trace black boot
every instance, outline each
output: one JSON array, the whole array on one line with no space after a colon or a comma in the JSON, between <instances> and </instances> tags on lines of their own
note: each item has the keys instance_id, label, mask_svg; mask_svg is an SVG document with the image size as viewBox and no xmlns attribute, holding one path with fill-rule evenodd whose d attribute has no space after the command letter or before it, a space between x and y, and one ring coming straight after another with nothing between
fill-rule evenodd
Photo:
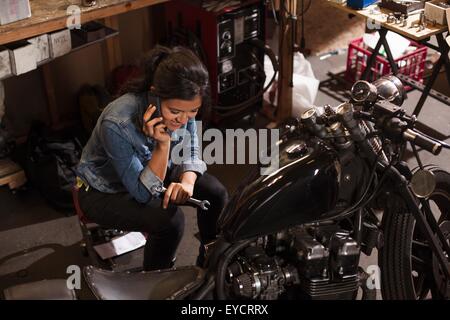
<instances>
[{"instance_id":1,"label":"black boot","mask_svg":"<svg viewBox=\"0 0 450 320\"><path fill-rule=\"evenodd\" d=\"M199 253L196 262L196 266L201 267L199 268L204 268L205 260L205 249L203 245L201 243L199 247Z\"/></svg>"}]
</instances>

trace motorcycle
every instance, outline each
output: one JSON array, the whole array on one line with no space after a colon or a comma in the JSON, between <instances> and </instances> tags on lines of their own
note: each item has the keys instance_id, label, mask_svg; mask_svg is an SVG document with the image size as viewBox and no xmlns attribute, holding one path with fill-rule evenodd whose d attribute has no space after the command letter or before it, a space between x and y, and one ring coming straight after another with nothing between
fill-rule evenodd
<instances>
[{"instance_id":1,"label":"motorcycle","mask_svg":"<svg viewBox=\"0 0 450 320\"><path fill-rule=\"evenodd\" d=\"M218 222L220 232L215 242L205 245L206 259L204 268L193 266L138 273L108 271L91 266L84 268L85 278L93 292L99 299L301 299L355 299L368 276L359 265L361 253L370 255L376 247L381 271L381 290L383 299L444 299L450 297L450 247L450 173L431 165L424 165L419 158L417 146L436 155L448 145L414 129L416 118L407 115L400 107L404 98L404 89L399 79L389 75L374 82L358 81L353 85L351 92L352 99L336 107L312 108L303 113L301 119L285 127L279 142L279 169L264 177L255 169L240 186L223 211ZM411 170L403 160L407 142L410 144L419 166Z\"/></svg>"}]
</instances>

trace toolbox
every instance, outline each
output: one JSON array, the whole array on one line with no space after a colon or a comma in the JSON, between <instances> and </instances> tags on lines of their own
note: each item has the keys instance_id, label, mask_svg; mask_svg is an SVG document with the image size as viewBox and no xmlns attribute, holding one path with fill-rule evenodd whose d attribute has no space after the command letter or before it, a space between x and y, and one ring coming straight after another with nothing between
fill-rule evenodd
<instances>
[{"instance_id":1,"label":"toolbox","mask_svg":"<svg viewBox=\"0 0 450 320\"><path fill-rule=\"evenodd\" d=\"M425 17L429 22L436 23L442 25L447 25L447 12L450 11L450 5L445 2L441 0L440 1L434 0L430 1L425 4L425 9L424 13Z\"/></svg>"},{"instance_id":2,"label":"toolbox","mask_svg":"<svg viewBox=\"0 0 450 320\"><path fill-rule=\"evenodd\" d=\"M391 0L382 0L380 4L380 8L385 8L394 12L399 12L406 15L416 10L423 9L425 6L425 0L423 1L411 2L406 1L402 3Z\"/></svg>"},{"instance_id":3,"label":"toolbox","mask_svg":"<svg viewBox=\"0 0 450 320\"><path fill-rule=\"evenodd\" d=\"M355 9L362 9L378 1L379 0L347 0L347 6L352 8Z\"/></svg>"},{"instance_id":4,"label":"toolbox","mask_svg":"<svg viewBox=\"0 0 450 320\"><path fill-rule=\"evenodd\" d=\"M91 21L82 25L81 25L80 29L76 29L72 30L72 34L75 34L81 38L86 43L101 39L105 37L106 35L106 31L105 26L99 23L94 21Z\"/></svg>"}]
</instances>

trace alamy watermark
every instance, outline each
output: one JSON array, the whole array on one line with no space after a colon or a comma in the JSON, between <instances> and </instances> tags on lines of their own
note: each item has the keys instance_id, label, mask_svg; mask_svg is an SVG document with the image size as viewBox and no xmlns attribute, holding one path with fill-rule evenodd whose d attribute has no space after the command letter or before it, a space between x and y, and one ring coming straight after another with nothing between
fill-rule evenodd
<instances>
[{"instance_id":1,"label":"alamy watermark","mask_svg":"<svg viewBox=\"0 0 450 320\"><path fill-rule=\"evenodd\" d=\"M69 5L66 10L66 14L69 16L66 20L66 27L71 30L74 29L81 29L81 10L79 6L75 5Z\"/></svg>"},{"instance_id":2,"label":"alamy watermark","mask_svg":"<svg viewBox=\"0 0 450 320\"><path fill-rule=\"evenodd\" d=\"M378 21L372 18L368 18L366 22L366 26L368 30L380 30L381 28L381 22Z\"/></svg>"},{"instance_id":3,"label":"alamy watermark","mask_svg":"<svg viewBox=\"0 0 450 320\"><path fill-rule=\"evenodd\" d=\"M381 273L380 269L378 265L369 265L366 269L366 274L367 272L368 276L366 283L366 287L371 290L375 290L373 289L380 290L381 288Z\"/></svg>"},{"instance_id":4,"label":"alamy watermark","mask_svg":"<svg viewBox=\"0 0 450 320\"><path fill-rule=\"evenodd\" d=\"M172 140L177 142L172 149L170 157L172 163L177 165L188 164L197 165L202 161L208 165L215 164L258 164L262 167L260 171L261 175L269 175L279 168L279 129L227 129L222 131L213 127L202 132L202 122L197 120L196 124L198 134L191 136L190 132L184 128L176 130L172 135ZM203 142L209 142L203 150L202 148Z\"/></svg>"},{"instance_id":5,"label":"alamy watermark","mask_svg":"<svg viewBox=\"0 0 450 320\"><path fill-rule=\"evenodd\" d=\"M70 275L69 276L66 281L66 285L69 290L73 290L75 289L80 290L81 288L81 268L77 265L69 265L66 270L66 273Z\"/></svg>"}]
</instances>

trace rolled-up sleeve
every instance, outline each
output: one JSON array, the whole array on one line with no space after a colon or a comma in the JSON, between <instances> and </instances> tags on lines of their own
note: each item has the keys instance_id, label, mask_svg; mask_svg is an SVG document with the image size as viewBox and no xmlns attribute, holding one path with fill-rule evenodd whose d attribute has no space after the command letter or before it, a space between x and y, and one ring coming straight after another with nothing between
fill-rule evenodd
<instances>
[{"instance_id":1,"label":"rolled-up sleeve","mask_svg":"<svg viewBox=\"0 0 450 320\"><path fill-rule=\"evenodd\" d=\"M186 159L182 161L181 166L181 172L191 171L195 172L201 176L207 169L205 162L201 160L199 155L200 151L199 144L199 140L197 134L197 127L195 119L190 119L187 124L186 130L190 136L190 139L188 139L190 142L190 156Z\"/></svg>"},{"instance_id":2,"label":"rolled-up sleeve","mask_svg":"<svg viewBox=\"0 0 450 320\"><path fill-rule=\"evenodd\" d=\"M141 182L153 196L157 196L162 190L161 190L163 186L163 181L156 175L153 172L150 168L146 166L142 171L140 175L140 180Z\"/></svg>"},{"instance_id":3,"label":"rolled-up sleeve","mask_svg":"<svg viewBox=\"0 0 450 320\"><path fill-rule=\"evenodd\" d=\"M131 143L127 140L127 136L120 126L113 122L108 121L104 121L101 126L101 135L104 148L113 165L114 168L121 181L130 194L139 202L146 203L154 196L158 196L164 183L147 167L142 164L137 155Z\"/></svg>"}]
</instances>

